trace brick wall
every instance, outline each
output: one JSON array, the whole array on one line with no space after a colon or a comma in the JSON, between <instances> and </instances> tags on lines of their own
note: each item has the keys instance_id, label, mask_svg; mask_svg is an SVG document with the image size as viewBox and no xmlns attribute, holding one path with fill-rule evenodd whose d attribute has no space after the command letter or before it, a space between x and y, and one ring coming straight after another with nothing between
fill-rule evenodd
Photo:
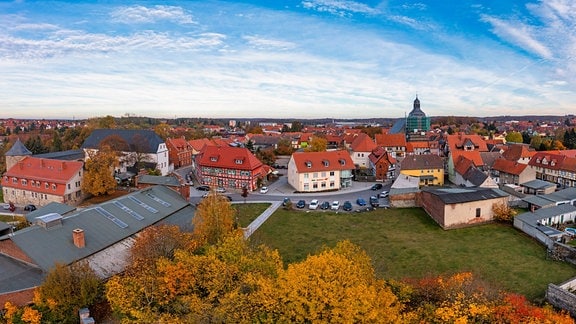
<instances>
[{"instance_id":1,"label":"brick wall","mask_svg":"<svg viewBox=\"0 0 576 324\"><path fill-rule=\"evenodd\" d=\"M19 306L23 306L32 303L34 295L35 288L28 288L30 289L23 290L16 292L12 292L4 294L0 294L0 310L3 310L6 302L8 301L15 305Z\"/></svg>"},{"instance_id":2,"label":"brick wall","mask_svg":"<svg viewBox=\"0 0 576 324\"><path fill-rule=\"evenodd\" d=\"M34 261L25 254L18 246L14 244L12 240L3 240L1 241L0 242L0 253L19 260L29 263L34 264Z\"/></svg>"}]
</instances>

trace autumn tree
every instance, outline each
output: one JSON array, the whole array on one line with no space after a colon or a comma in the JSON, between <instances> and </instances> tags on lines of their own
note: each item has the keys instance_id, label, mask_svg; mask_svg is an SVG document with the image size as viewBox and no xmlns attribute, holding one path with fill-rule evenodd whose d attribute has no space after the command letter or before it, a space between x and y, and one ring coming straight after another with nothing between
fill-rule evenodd
<instances>
[{"instance_id":1,"label":"autumn tree","mask_svg":"<svg viewBox=\"0 0 576 324\"><path fill-rule=\"evenodd\" d=\"M34 302L43 314L43 318L53 322L78 322L78 312L80 308L91 306L102 297L103 289L102 283L96 274L90 267L87 262L78 262L71 265L56 264L47 275L43 283L38 289L34 298Z\"/></svg>"},{"instance_id":2,"label":"autumn tree","mask_svg":"<svg viewBox=\"0 0 576 324\"><path fill-rule=\"evenodd\" d=\"M266 149L258 149L255 154L256 157L263 163L267 165L272 165L274 164L276 160L276 156L274 153L274 149L270 148Z\"/></svg>"},{"instance_id":3,"label":"autumn tree","mask_svg":"<svg viewBox=\"0 0 576 324\"><path fill-rule=\"evenodd\" d=\"M276 147L275 153L278 155L291 155L294 151L293 147L292 147L290 138L288 137L283 137L281 138L280 138L277 144L277 149Z\"/></svg>"},{"instance_id":4,"label":"autumn tree","mask_svg":"<svg viewBox=\"0 0 576 324\"><path fill-rule=\"evenodd\" d=\"M306 152L321 152L326 151L327 147L327 141L325 138L317 136L312 136L308 146L305 149Z\"/></svg>"},{"instance_id":5,"label":"autumn tree","mask_svg":"<svg viewBox=\"0 0 576 324\"><path fill-rule=\"evenodd\" d=\"M189 233L183 232L175 225L160 225L156 226L151 226L140 232L131 249L131 261L133 265L141 263L147 265L162 257L171 259L176 250L181 249L185 249L191 246L191 237Z\"/></svg>"},{"instance_id":6,"label":"autumn tree","mask_svg":"<svg viewBox=\"0 0 576 324\"><path fill-rule=\"evenodd\" d=\"M198 207L193 219L194 231L193 233L196 240L202 244L207 244L212 245L217 243L223 239L228 234L234 230L235 210L230 203L225 197L214 192L210 192L208 196L202 200Z\"/></svg>"},{"instance_id":7,"label":"autumn tree","mask_svg":"<svg viewBox=\"0 0 576 324\"><path fill-rule=\"evenodd\" d=\"M494 220L498 221L511 223L513 221L515 214L516 216L516 211L510 207L507 203L503 202L499 202L501 203L496 203L492 205L492 209L494 216L493 215Z\"/></svg>"},{"instance_id":8,"label":"autumn tree","mask_svg":"<svg viewBox=\"0 0 576 324\"><path fill-rule=\"evenodd\" d=\"M509 142L519 143L523 143L523 138L521 133L520 132L512 131L505 136L506 141Z\"/></svg>"},{"instance_id":9,"label":"autumn tree","mask_svg":"<svg viewBox=\"0 0 576 324\"><path fill-rule=\"evenodd\" d=\"M99 196L113 193L117 185L116 181L113 176L113 168L118 165L118 158L115 153L107 146L105 146L96 152L89 153L89 157L85 163L85 171L82 183L82 190L92 195Z\"/></svg>"},{"instance_id":10,"label":"autumn tree","mask_svg":"<svg viewBox=\"0 0 576 324\"><path fill-rule=\"evenodd\" d=\"M160 123L154 127L154 132L159 136L165 141L169 136L170 138L170 133L172 128L171 126L165 123Z\"/></svg>"},{"instance_id":11,"label":"autumn tree","mask_svg":"<svg viewBox=\"0 0 576 324\"><path fill-rule=\"evenodd\" d=\"M283 322L322 322L345 323L377 322L388 323L399 322L401 315L402 305L383 281L376 278L370 259L363 251L348 241L337 243L335 249L327 249L319 254L309 256L302 262L288 265L288 268L279 275L276 292L278 294L274 321Z\"/></svg>"}]
</instances>

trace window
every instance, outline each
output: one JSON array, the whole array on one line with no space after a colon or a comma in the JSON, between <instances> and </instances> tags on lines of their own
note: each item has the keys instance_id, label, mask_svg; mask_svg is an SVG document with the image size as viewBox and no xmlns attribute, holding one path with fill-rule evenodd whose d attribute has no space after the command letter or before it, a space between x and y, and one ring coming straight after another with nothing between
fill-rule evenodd
<instances>
[{"instance_id":1,"label":"window","mask_svg":"<svg viewBox=\"0 0 576 324\"><path fill-rule=\"evenodd\" d=\"M481 215L481 208L476 208L476 217L480 217Z\"/></svg>"},{"instance_id":2,"label":"window","mask_svg":"<svg viewBox=\"0 0 576 324\"><path fill-rule=\"evenodd\" d=\"M68 189L71 189L71 185L69 184L67 184Z\"/></svg>"},{"instance_id":3,"label":"window","mask_svg":"<svg viewBox=\"0 0 576 324\"><path fill-rule=\"evenodd\" d=\"M326 188L326 182L322 182L321 184L321 188Z\"/></svg>"},{"instance_id":4,"label":"window","mask_svg":"<svg viewBox=\"0 0 576 324\"><path fill-rule=\"evenodd\" d=\"M330 188L334 188L335 187L335 183L334 182L330 182L330 186L329 184Z\"/></svg>"},{"instance_id":5,"label":"window","mask_svg":"<svg viewBox=\"0 0 576 324\"><path fill-rule=\"evenodd\" d=\"M57 186L56 184L52 184L52 189L55 190L56 190Z\"/></svg>"},{"instance_id":6,"label":"window","mask_svg":"<svg viewBox=\"0 0 576 324\"><path fill-rule=\"evenodd\" d=\"M323 165L326 167L330 166L329 165L329 161L327 160L323 160Z\"/></svg>"},{"instance_id":7,"label":"window","mask_svg":"<svg viewBox=\"0 0 576 324\"><path fill-rule=\"evenodd\" d=\"M303 176L304 179L308 179L309 177L309 173L304 173Z\"/></svg>"},{"instance_id":8,"label":"window","mask_svg":"<svg viewBox=\"0 0 576 324\"><path fill-rule=\"evenodd\" d=\"M303 186L303 190L306 191L310 190L309 189L309 184L307 183L306 182Z\"/></svg>"},{"instance_id":9,"label":"window","mask_svg":"<svg viewBox=\"0 0 576 324\"><path fill-rule=\"evenodd\" d=\"M335 172L334 171L330 171L329 175L330 173L330 176L334 176L335 174Z\"/></svg>"},{"instance_id":10,"label":"window","mask_svg":"<svg viewBox=\"0 0 576 324\"><path fill-rule=\"evenodd\" d=\"M324 178L326 177L326 172L321 172L321 177Z\"/></svg>"},{"instance_id":11,"label":"window","mask_svg":"<svg viewBox=\"0 0 576 324\"><path fill-rule=\"evenodd\" d=\"M45 189L48 189L49 187L49 185L46 181L45 185Z\"/></svg>"},{"instance_id":12,"label":"window","mask_svg":"<svg viewBox=\"0 0 576 324\"><path fill-rule=\"evenodd\" d=\"M310 161L306 161L305 164L307 168L311 168L312 164L312 162Z\"/></svg>"},{"instance_id":13,"label":"window","mask_svg":"<svg viewBox=\"0 0 576 324\"><path fill-rule=\"evenodd\" d=\"M313 178L316 179L314 178L318 178L318 173L316 172L313 173Z\"/></svg>"},{"instance_id":14,"label":"window","mask_svg":"<svg viewBox=\"0 0 576 324\"><path fill-rule=\"evenodd\" d=\"M22 179L21 182L23 186L27 186L27 180L26 179Z\"/></svg>"},{"instance_id":15,"label":"window","mask_svg":"<svg viewBox=\"0 0 576 324\"><path fill-rule=\"evenodd\" d=\"M13 182L15 185L18 181L18 179L17 178L13 178Z\"/></svg>"},{"instance_id":16,"label":"window","mask_svg":"<svg viewBox=\"0 0 576 324\"><path fill-rule=\"evenodd\" d=\"M313 189L317 189L318 188L318 184L317 183L313 183Z\"/></svg>"},{"instance_id":17,"label":"window","mask_svg":"<svg viewBox=\"0 0 576 324\"><path fill-rule=\"evenodd\" d=\"M243 164L243 159L235 159L235 163L238 164Z\"/></svg>"}]
</instances>

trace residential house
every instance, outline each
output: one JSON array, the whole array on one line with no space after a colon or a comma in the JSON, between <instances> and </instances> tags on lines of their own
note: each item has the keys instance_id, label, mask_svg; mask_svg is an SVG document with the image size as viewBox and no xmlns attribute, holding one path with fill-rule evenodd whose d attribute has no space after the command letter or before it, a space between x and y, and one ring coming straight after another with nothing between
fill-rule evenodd
<instances>
[{"instance_id":1,"label":"residential house","mask_svg":"<svg viewBox=\"0 0 576 324\"><path fill-rule=\"evenodd\" d=\"M369 157L372 152L377 146L375 142L365 133L360 133L354 140L350 146L350 153L353 161L357 168L363 169L367 169L370 165L370 161Z\"/></svg>"},{"instance_id":2,"label":"residential house","mask_svg":"<svg viewBox=\"0 0 576 324\"><path fill-rule=\"evenodd\" d=\"M412 176L420 178L420 186L428 186L432 185L439 186L443 186L444 182L444 163L442 158L436 155L427 154L429 155L409 155L400 161L400 175Z\"/></svg>"},{"instance_id":3,"label":"residential house","mask_svg":"<svg viewBox=\"0 0 576 324\"><path fill-rule=\"evenodd\" d=\"M2 177L2 188L5 201L9 201L17 205L22 205L33 204L37 206L43 206L51 202L58 202L73 205L79 204L83 199L83 195L81 187L81 183L83 176L83 162L75 161L66 161L38 158L28 156L21 160L10 168Z\"/></svg>"},{"instance_id":4,"label":"residential house","mask_svg":"<svg viewBox=\"0 0 576 324\"><path fill-rule=\"evenodd\" d=\"M169 160L170 164L174 165L174 168L179 168L192 165L193 148L190 144L184 137L178 138L166 138L166 146L168 150Z\"/></svg>"},{"instance_id":5,"label":"residential house","mask_svg":"<svg viewBox=\"0 0 576 324\"><path fill-rule=\"evenodd\" d=\"M299 192L315 192L335 190L352 186L352 172L355 168L354 164L348 152L343 149L338 151L312 152L299 152L292 154L288 166L288 183Z\"/></svg>"},{"instance_id":6,"label":"residential house","mask_svg":"<svg viewBox=\"0 0 576 324\"><path fill-rule=\"evenodd\" d=\"M503 153L502 152L502 157L507 160L524 164L528 164L532 157L536 154L535 150L530 148L528 144L520 144L517 143L513 144L507 145Z\"/></svg>"},{"instance_id":7,"label":"residential house","mask_svg":"<svg viewBox=\"0 0 576 324\"><path fill-rule=\"evenodd\" d=\"M281 139L281 137L276 135L266 135L250 134L246 136L248 140L252 143L254 153L258 150L264 150L269 149L274 150L278 148L278 143Z\"/></svg>"},{"instance_id":8,"label":"residential house","mask_svg":"<svg viewBox=\"0 0 576 324\"><path fill-rule=\"evenodd\" d=\"M519 185L526 182L536 179L536 171L532 168L528 167L528 164L523 163L505 159L497 159L492 167L491 174L493 179L499 184L510 184Z\"/></svg>"},{"instance_id":9,"label":"residential house","mask_svg":"<svg viewBox=\"0 0 576 324\"><path fill-rule=\"evenodd\" d=\"M160 171L161 175L166 175L173 170L173 165L170 165L168 151L166 144L154 131L148 130L103 129L96 129L90 134L81 147L86 152L86 158L98 151L103 143L110 145L115 149L122 153L119 166L115 170L115 174L126 174L129 170L134 176L140 168L140 164L147 163L152 163L155 168Z\"/></svg>"},{"instance_id":10,"label":"residential house","mask_svg":"<svg viewBox=\"0 0 576 324\"><path fill-rule=\"evenodd\" d=\"M560 154L551 153L546 151L547 152L537 152L531 159L528 164L536 173L536 179L538 179L554 183L559 187L563 188L570 187L576 187L576 158Z\"/></svg>"},{"instance_id":11,"label":"residential house","mask_svg":"<svg viewBox=\"0 0 576 324\"><path fill-rule=\"evenodd\" d=\"M491 188L422 188L420 201L425 211L444 229L448 229L468 226L492 221L494 216L493 207L494 204L507 204L508 196L506 193L500 190Z\"/></svg>"},{"instance_id":12,"label":"residential house","mask_svg":"<svg viewBox=\"0 0 576 324\"><path fill-rule=\"evenodd\" d=\"M205 146L202 150L196 157L195 162L196 166L195 170L197 178L201 184L217 187L236 189L246 188L251 191L256 190L266 179L270 168L266 166L247 149L242 147L220 146Z\"/></svg>"},{"instance_id":13,"label":"residential house","mask_svg":"<svg viewBox=\"0 0 576 324\"><path fill-rule=\"evenodd\" d=\"M459 155L456 162L454 169L455 179L453 183L460 186L469 187L475 187L498 188L498 184L486 173L476 166L474 162L463 155Z\"/></svg>"},{"instance_id":14,"label":"residential house","mask_svg":"<svg viewBox=\"0 0 576 324\"><path fill-rule=\"evenodd\" d=\"M445 155L448 156L447 171L449 180L453 183L457 183L455 168L456 163L461 155L474 162L474 164L477 168L482 169L484 163L480 154L482 152L488 152L487 146L483 138L478 135L469 135L460 133L455 135L446 135Z\"/></svg>"},{"instance_id":15,"label":"residential house","mask_svg":"<svg viewBox=\"0 0 576 324\"><path fill-rule=\"evenodd\" d=\"M406 153L409 154L417 155L426 154L434 154L432 151L433 143L435 142L423 141L411 141L406 143ZM438 152L434 153L438 156Z\"/></svg>"},{"instance_id":16,"label":"residential house","mask_svg":"<svg viewBox=\"0 0 576 324\"><path fill-rule=\"evenodd\" d=\"M376 177L376 181L386 181L393 180L397 177L395 175L397 160L393 157L388 154L382 147L376 147L369 156L369 168L372 174Z\"/></svg>"},{"instance_id":17,"label":"residential house","mask_svg":"<svg viewBox=\"0 0 576 324\"><path fill-rule=\"evenodd\" d=\"M381 134L375 134L375 140L377 145L383 147L391 156L396 158L405 156L407 151L407 146L406 137L404 133L400 133L392 134L383 133Z\"/></svg>"}]
</instances>

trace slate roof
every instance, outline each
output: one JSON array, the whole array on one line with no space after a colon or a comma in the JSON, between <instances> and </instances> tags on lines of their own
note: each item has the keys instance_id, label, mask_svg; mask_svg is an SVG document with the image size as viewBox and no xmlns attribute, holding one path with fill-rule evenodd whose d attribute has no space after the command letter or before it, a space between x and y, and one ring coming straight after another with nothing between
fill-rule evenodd
<instances>
[{"instance_id":1,"label":"slate roof","mask_svg":"<svg viewBox=\"0 0 576 324\"><path fill-rule=\"evenodd\" d=\"M172 176L163 176L145 175L141 175L139 176L138 177L138 183L140 184L144 184L163 185L176 187L181 185L179 180L176 177Z\"/></svg>"},{"instance_id":2,"label":"slate roof","mask_svg":"<svg viewBox=\"0 0 576 324\"><path fill-rule=\"evenodd\" d=\"M18 137L16 141L13 145L5 154L5 156L19 156L32 155L32 152L26 148L24 144L21 142L19 138Z\"/></svg>"},{"instance_id":3,"label":"slate roof","mask_svg":"<svg viewBox=\"0 0 576 324\"><path fill-rule=\"evenodd\" d=\"M476 201L506 197L509 195L504 192L498 189L488 188L440 188L426 187L421 190L427 192L428 192L436 196L442 200L446 204L455 204Z\"/></svg>"},{"instance_id":4,"label":"slate roof","mask_svg":"<svg viewBox=\"0 0 576 324\"><path fill-rule=\"evenodd\" d=\"M144 153L157 153L160 144L164 143L161 137L151 130L136 130L114 129L97 129L92 131L92 132L84 142L81 148L84 149L98 149L103 140L110 136L118 136L124 140L131 147L136 147Z\"/></svg>"},{"instance_id":5,"label":"slate roof","mask_svg":"<svg viewBox=\"0 0 576 324\"><path fill-rule=\"evenodd\" d=\"M534 179L536 180L531 180L521 184L524 188L525 187L533 189L543 189L551 187L556 187L556 184L546 181L538 179Z\"/></svg>"},{"instance_id":6,"label":"slate roof","mask_svg":"<svg viewBox=\"0 0 576 324\"><path fill-rule=\"evenodd\" d=\"M73 161L83 161L85 158L85 154L83 150L82 149L79 149L75 150L70 150L57 152L53 152L33 155L33 157L40 158L60 160Z\"/></svg>"},{"instance_id":7,"label":"slate roof","mask_svg":"<svg viewBox=\"0 0 576 324\"><path fill-rule=\"evenodd\" d=\"M485 173L478 169L474 167L471 167L462 177L471 183L475 186L479 186L483 184L486 180L488 177Z\"/></svg>"},{"instance_id":8,"label":"slate roof","mask_svg":"<svg viewBox=\"0 0 576 324\"><path fill-rule=\"evenodd\" d=\"M16 291L26 288L39 286L44 280L44 273L39 269L1 254L0 255L0 294Z\"/></svg>"},{"instance_id":9,"label":"slate roof","mask_svg":"<svg viewBox=\"0 0 576 324\"><path fill-rule=\"evenodd\" d=\"M164 186L153 186L104 203L99 205L81 210L68 217L63 218L61 226L48 229L35 225L16 232L11 240L41 268L46 271L50 269L57 262L68 264L87 257L139 232L143 229L175 213L180 212L188 213L191 221L193 214L193 209L188 202L172 190ZM72 238L72 231L79 228L83 229L85 236L85 248L77 248L74 244ZM115 219L122 227L113 221L110 219ZM131 215L136 213L139 217Z\"/></svg>"},{"instance_id":10,"label":"slate roof","mask_svg":"<svg viewBox=\"0 0 576 324\"><path fill-rule=\"evenodd\" d=\"M430 154L426 154L422 155L410 155L405 157L401 162L401 170L415 170L438 169L444 169L444 164L442 158L436 155Z\"/></svg>"},{"instance_id":11,"label":"slate roof","mask_svg":"<svg viewBox=\"0 0 576 324\"><path fill-rule=\"evenodd\" d=\"M533 212L526 212L518 215L515 217L533 226L537 226L537 222L542 219L545 219L564 214L571 213L576 211L576 207L569 204L562 205L543 208L538 209Z\"/></svg>"},{"instance_id":12,"label":"slate roof","mask_svg":"<svg viewBox=\"0 0 576 324\"><path fill-rule=\"evenodd\" d=\"M533 205L541 207L548 207L556 204L552 201L546 198L546 195L527 195L521 199L523 201Z\"/></svg>"}]
</instances>

